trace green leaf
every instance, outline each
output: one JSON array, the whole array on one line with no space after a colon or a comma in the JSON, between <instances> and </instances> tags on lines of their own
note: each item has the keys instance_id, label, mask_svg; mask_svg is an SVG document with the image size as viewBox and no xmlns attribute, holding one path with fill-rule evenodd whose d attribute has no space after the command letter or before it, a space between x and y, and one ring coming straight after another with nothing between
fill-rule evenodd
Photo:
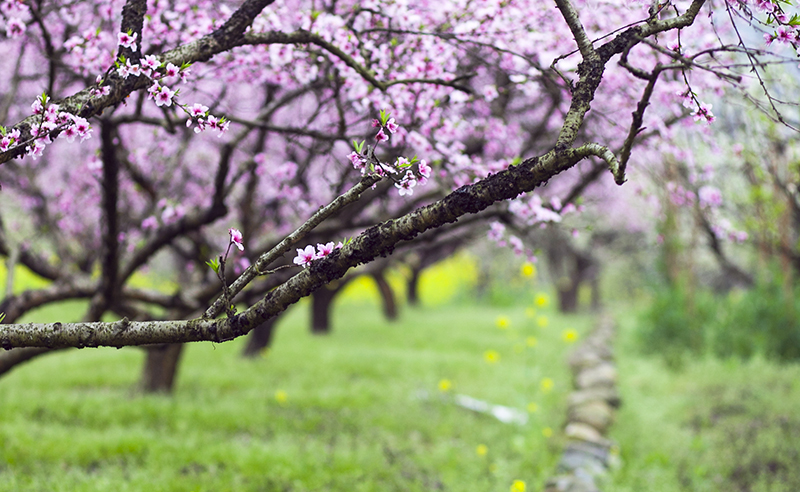
<instances>
[{"instance_id":1,"label":"green leaf","mask_svg":"<svg viewBox=\"0 0 800 492\"><path fill-rule=\"evenodd\" d=\"M380 112L380 122L384 127L387 123L390 117L391 113L383 109Z\"/></svg>"},{"instance_id":2,"label":"green leaf","mask_svg":"<svg viewBox=\"0 0 800 492\"><path fill-rule=\"evenodd\" d=\"M6 315L5 313L0 313L0 322L1 324L4 319Z\"/></svg>"},{"instance_id":3,"label":"green leaf","mask_svg":"<svg viewBox=\"0 0 800 492\"><path fill-rule=\"evenodd\" d=\"M219 273L220 263L218 258L214 258L214 259L204 262L210 267L211 267L214 272L218 274Z\"/></svg>"}]
</instances>

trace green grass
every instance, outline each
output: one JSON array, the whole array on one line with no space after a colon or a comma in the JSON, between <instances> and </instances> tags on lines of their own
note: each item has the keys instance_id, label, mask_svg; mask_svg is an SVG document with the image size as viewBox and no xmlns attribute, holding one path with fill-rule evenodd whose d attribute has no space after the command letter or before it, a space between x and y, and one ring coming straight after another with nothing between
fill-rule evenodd
<instances>
[{"instance_id":1,"label":"green grass","mask_svg":"<svg viewBox=\"0 0 800 492\"><path fill-rule=\"evenodd\" d=\"M583 335L592 321L587 317L563 317L542 308L535 314L523 306L506 308L466 305L405 309L399 322L387 324L374 304L349 301L335 306L333 334L317 338L308 333L307 305L301 302L279 321L273 348L263 357L248 361L239 356L244 340L221 344L197 343L186 348L174 396L143 395L135 389L144 357L140 349L90 349L66 351L43 357L17 368L0 381L0 491L185 491L258 490L425 491L441 489L465 491L508 490L512 480L523 479L533 491L551 474L560 448L559 431L565 415L564 400L571 384L564 359L569 346L561 339L563 329L573 328ZM453 405L451 394L459 393L524 410L532 401L538 408L525 426L509 425ZM539 383L545 377L554 379L554 390L543 393ZM484 359L488 349L499 353L499 361L491 364ZM452 389L445 393L438 389L441 379L452 381ZM496 327L500 315L509 318L506 330ZM537 316L548 315L548 327L540 327ZM482 457L475 450L483 443L489 451ZM68 315L69 309L36 315ZM534 348L525 343L532 335L538 340ZM550 439L543 435L546 427L556 431ZM285 394L283 403L275 396Z\"/></svg>"},{"instance_id":2,"label":"green grass","mask_svg":"<svg viewBox=\"0 0 800 492\"><path fill-rule=\"evenodd\" d=\"M679 370L669 369L662 357L641 355L634 335L640 318L627 315L620 317L622 322L617 348L623 404L611 436L620 443L622 465L603 488L617 492L649 490L660 492L697 491L797 492L800 488L800 414L800 367L796 364L780 364L758 356L746 362L736 359L722 360L708 355L685 359Z\"/></svg>"}]
</instances>

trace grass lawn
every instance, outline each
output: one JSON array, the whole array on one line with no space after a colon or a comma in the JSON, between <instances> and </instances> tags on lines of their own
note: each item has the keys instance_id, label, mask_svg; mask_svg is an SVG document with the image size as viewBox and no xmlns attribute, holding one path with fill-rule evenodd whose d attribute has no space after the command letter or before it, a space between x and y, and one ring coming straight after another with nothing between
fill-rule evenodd
<instances>
[{"instance_id":1,"label":"grass lawn","mask_svg":"<svg viewBox=\"0 0 800 492\"><path fill-rule=\"evenodd\" d=\"M686 360L679 370L670 370L659 358L640 355L634 339L637 319L634 315L620 316L621 326L617 347L621 392L624 401L611 436L620 443L623 466L612 476L603 489L616 492L652 491L659 492L685 491L710 492L798 492L800 488L800 364L780 364L757 357L749 361L722 360L709 356Z\"/></svg>"},{"instance_id":2,"label":"grass lawn","mask_svg":"<svg viewBox=\"0 0 800 492\"><path fill-rule=\"evenodd\" d=\"M550 474L560 451L559 430L565 415L565 397L571 386L564 358L570 347L561 337L568 327L583 335L592 323L589 317L563 317L547 309L522 306L498 308L470 304L404 309L398 322L385 323L376 304L350 300L336 305L332 335L317 337L308 334L307 303L296 305L278 322L274 347L264 356L251 361L239 357L244 339L223 344L195 343L186 349L174 396L142 395L136 388L144 353L136 348L71 350L49 355L15 369L0 381L0 491L270 491L274 490L407 491L507 491L514 480L524 480L535 491ZM458 393L531 412L526 425L506 424L459 407L451 400ZM549 377L554 383L552 390L544 390L541 381Z\"/></svg>"}]
</instances>

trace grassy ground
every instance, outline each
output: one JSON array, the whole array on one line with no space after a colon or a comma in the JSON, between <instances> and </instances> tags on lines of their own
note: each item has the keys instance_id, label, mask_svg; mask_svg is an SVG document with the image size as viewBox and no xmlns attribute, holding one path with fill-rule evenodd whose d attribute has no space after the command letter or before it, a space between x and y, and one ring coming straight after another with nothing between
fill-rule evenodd
<instances>
[{"instance_id":1,"label":"grassy ground","mask_svg":"<svg viewBox=\"0 0 800 492\"><path fill-rule=\"evenodd\" d=\"M333 334L318 338L308 334L307 305L297 305L279 322L274 346L265 356L251 361L239 357L244 340L217 345L205 343L188 345L174 396L142 395L135 389L144 354L136 349L63 351L21 366L0 381L0 491L172 491L271 490L412 491L416 490L507 491L514 480L524 480L534 491L551 472L560 448L559 429L564 417L564 399L571 383L563 360L569 347L562 334L569 327L585 334L591 320L587 317L564 318L538 306L497 308L465 304L404 310L400 321L387 325L374 304L349 301L335 307ZM455 392L532 412L527 425L510 425L458 407L451 402Z\"/></svg>"},{"instance_id":2,"label":"grassy ground","mask_svg":"<svg viewBox=\"0 0 800 492\"><path fill-rule=\"evenodd\" d=\"M661 358L641 356L633 339L637 321L635 316L621 315L621 330L617 348L623 406L620 411L612 435L620 444L623 465L610 479L603 490L619 492L649 490L659 492L686 491L797 492L800 487L800 368L797 364L780 364L757 357L749 361L721 360L708 356L686 361L679 370L668 369Z\"/></svg>"}]
</instances>

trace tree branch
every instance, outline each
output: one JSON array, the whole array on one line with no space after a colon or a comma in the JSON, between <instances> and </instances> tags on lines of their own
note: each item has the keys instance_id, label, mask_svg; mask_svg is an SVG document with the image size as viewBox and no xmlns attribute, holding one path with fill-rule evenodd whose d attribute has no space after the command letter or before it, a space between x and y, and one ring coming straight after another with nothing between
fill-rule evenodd
<instances>
[{"instance_id":1,"label":"tree branch","mask_svg":"<svg viewBox=\"0 0 800 492\"><path fill-rule=\"evenodd\" d=\"M215 55L242 44L243 33L257 15L275 0L246 0L224 25L212 33L164 53L159 57L162 63L172 63L178 67L184 64L210 60ZM91 94L95 87L88 87L55 103L59 104L61 111L87 118L100 114L107 108L122 102L131 93L148 87L152 83L148 77L131 77L122 80L110 67L105 83L110 89L109 95L97 96ZM9 131L20 130L20 142L31 142L31 128L35 127L40 119L39 115L32 115L8 128ZM0 154L0 165L23 154L27 145L18 145ZM130 24L136 23L132 11ZM134 4L136 0L130 0L129 3Z\"/></svg>"}]
</instances>

